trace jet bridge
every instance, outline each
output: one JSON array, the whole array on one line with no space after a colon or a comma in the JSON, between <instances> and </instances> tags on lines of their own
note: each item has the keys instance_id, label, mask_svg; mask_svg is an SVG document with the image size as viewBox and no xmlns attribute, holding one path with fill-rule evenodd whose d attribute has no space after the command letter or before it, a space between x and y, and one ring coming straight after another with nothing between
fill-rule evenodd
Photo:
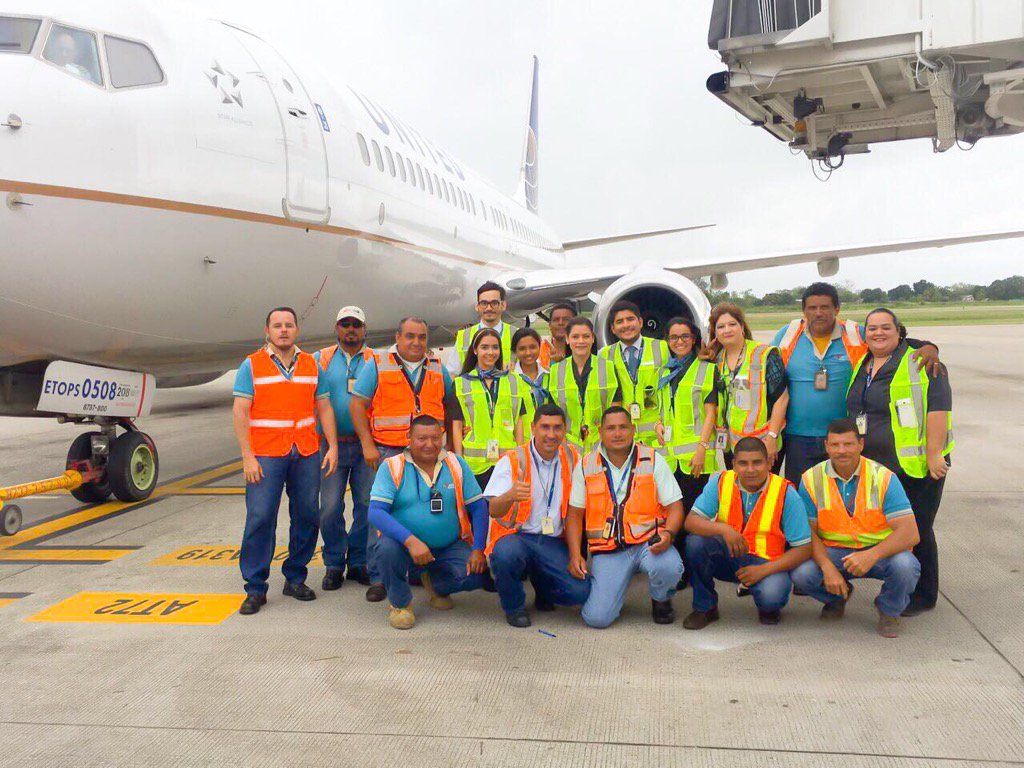
<instances>
[{"instance_id":1,"label":"jet bridge","mask_svg":"<svg viewBox=\"0 0 1024 768\"><path fill-rule=\"evenodd\" d=\"M865 152L876 142L930 138L937 153L958 145L967 149L981 138L1014 134L1024 130L1024 0L713 0L708 45L719 53L727 69L708 78L707 89L754 124L830 169L840 166L846 154Z\"/></svg>"}]
</instances>

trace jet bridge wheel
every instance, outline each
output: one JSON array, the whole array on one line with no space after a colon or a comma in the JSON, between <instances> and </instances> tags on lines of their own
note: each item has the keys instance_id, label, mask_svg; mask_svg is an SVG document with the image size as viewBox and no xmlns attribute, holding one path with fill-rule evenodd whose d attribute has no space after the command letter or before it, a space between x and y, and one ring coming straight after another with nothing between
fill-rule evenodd
<instances>
[{"instance_id":1,"label":"jet bridge wheel","mask_svg":"<svg viewBox=\"0 0 1024 768\"><path fill-rule=\"evenodd\" d=\"M111 487L108 478L104 477L96 482L85 483L69 492L75 499L84 503L96 503L104 501L111 495ZM92 443L90 439L103 433L96 431L81 434L72 442L67 455L66 468L71 469L76 462L87 461L93 461Z\"/></svg>"},{"instance_id":2,"label":"jet bridge wheel","mask_svg":"<svg viewBox=\"0 0 1024 768\"><path fill-rule=\"evenodd\" d=\"M157 449L151 438L146 434L133 429L124 433L112 442L107 463L107 480L111 490L117 499L124 502L132 502L144 500L151 495L156 486L159 472L159 463Z\"/></svg>"}]
</instances>

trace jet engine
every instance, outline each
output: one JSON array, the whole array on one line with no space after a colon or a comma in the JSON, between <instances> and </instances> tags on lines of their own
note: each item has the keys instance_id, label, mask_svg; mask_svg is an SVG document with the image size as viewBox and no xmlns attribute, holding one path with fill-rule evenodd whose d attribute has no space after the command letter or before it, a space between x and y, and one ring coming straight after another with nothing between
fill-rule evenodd
<instances>
[{"instance_id":1,"label":"jet engine","mask_svg":"<svg viewBox=\"0 0 1024 768\"><path fill-rule=\"evenodd\" d=\"M693 320L701 329L703 336L707 338L707 324L711 308L707 298L698 286L689 279L663 269L642 267L613 282L596 301L596 306L593 317L599 343L605 345L615 340L610 331L610 309L617 301L628 300L640 306L644 326L643 335L655 338L665 338L666 322L678 315Z\"/></svg>"}]
</instances>

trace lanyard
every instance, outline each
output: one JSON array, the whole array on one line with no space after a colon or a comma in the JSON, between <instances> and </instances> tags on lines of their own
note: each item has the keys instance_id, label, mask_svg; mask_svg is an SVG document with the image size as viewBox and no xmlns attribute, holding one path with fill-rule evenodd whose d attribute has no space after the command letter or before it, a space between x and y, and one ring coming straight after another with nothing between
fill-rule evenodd
<instances>
[{"instance_id":1,"label":"lanyard","mask_svg":"<svg viewBox=\"0 0 1024 768\"><path fill-rule=\"evenodd\" d=\"M725 403L723 409L726 423L728 423L728 418L731 402L732 385L739 372L742 367L746 354L745 348L741 353L735 368L730 368L727 359L727 354L724 347L721 352L722 356L722 373L729 376L725 379L724 394Z\"/></svg>"},{"instance_id":2,"label":"lanyard","mask_svg":"<svg viewBox=\"0 0 1024 768\"><path fill-rule=\"evenodd\" d=\"M551 470L547 488L542 487L542 495L546 495L546 506L544 511L545 517L550 517L550 514L555 486L561 470L561 463L557 453L554 459L554 466ZM534 465L539 469L541 462L540 458L531 444L530 449L533 454Z\"/></svg>"},{"instance_id":3,"label":"lanyard","mask_svg":"<svg viewBox=\"0 0 1024 768\"><path fill-rule=\"evenodd\" d=\"M878 370L873 372L873 365L864 365L866 373L864 385L861 394L861 413L866 415L867 409L866 402L868 391L881 369L888 361L888 360L880 366ZM871 363L875 362L873 356Z\"/></svg>"},{"instance_id":4,"label":"lanyard","mask_svg":"<svg viewBox=\"0 0 1024 768\"><path fill-rule=\"evenodd\" d=\"M421 481L421 473L418 467L413 467L417 485L417 498L422 501L429 501L431 496L435 491L437 485L440 480L443 469L443 464L432 483L428 487L429 490L428 499L423 500L421 496L421 488L423 484Z\"/></svg>"},{"instance_id":5,"label":"lanyard","mask_svg":"<svg viewBox=\"0 0 1024 768\"><path fill-rule=\"evenodd\" d=\"M624 365L633 384L636 385L638 380L639 370L643 358L644 342L642 337L641 337L639 350L637 352L636 371L630 370L630 365L625 360L625 351L635 349L632 344L631 346L624 348L619 347L620 356L623 360Z\"/></svg>"},{"instance_id":6,"label":"lanyard","mask_svg":"<svg viewBox=\"0 0 1024 768\"><path fill-rule=\"evenodd\" d=\"M361 365L360 363L364 361L362 349L360 349L351 359L348 363L347 377L350 382L358 378L358 375L361 369ZM344 351L340 349L340 344L339 349L344 356Z\"/></svg>"},{"instance_id":7,"label":"lanyard","mask_svg":"<svg viewBox=\"0 0 1024 768\"><path fill-rule=\"evenodd\" d=\"M481 382L486 396L489 415L492 429L494 425L494 419L500 386L500 378L490 380L493 382L493 391L486 381L481 378Z\"/></svg>"},{"instance_id":8,"label":"lanyard","mask_svg":"<svg viewBox=\"0 0 1024 768\"><path fill-rule=\"evenodd\" d=\"M626 495L621 504L624 505L628 501L632 488L628 482L631 477L633 468L635 453L635 446L627 459L627 463L628 467L621 477L617 488L613 481L609 463L606 458L603 463L604 465L605 475L609 490L612 495L613 504L617 507L621 506L618 498L619 492L626 486Z\"/></svg>"},{"instance_id":9,"label":"lanyard","mask_svg":"<svg viewBox=\"0 0 1024 768\"><path fill-rule=\"evenodd\" d=\"M568 358L566 362L571 367L571 371L576 381L578 390L578 396L581 408L585 415L586 395L590 376L592 372L594 358L590 358L585 364L582 372L579 377L576 377L576 371L575 362L572 358Z\"/></svg>"},{"instance_id":10,"label":"lanyard","mask_svg":"<svg viewBox=\"0 0 1024 768\"><path fill-rule=\"evenodd\" d=\"M427 361L425 360L421 365L419 378L418 382L414 383L410 375L408 370L402 361L396 354L396 358L403 376L411 390L414 397L415 414L421 413L420 400L420 392L425 378Z\"/></svg>"}]
</instances>

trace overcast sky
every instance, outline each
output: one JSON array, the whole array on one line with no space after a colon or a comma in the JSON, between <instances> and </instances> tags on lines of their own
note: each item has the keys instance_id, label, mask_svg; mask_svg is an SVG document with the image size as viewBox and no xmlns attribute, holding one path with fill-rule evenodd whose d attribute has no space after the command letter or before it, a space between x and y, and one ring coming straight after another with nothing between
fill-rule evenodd
<instances>
[{"instance_id":1,"label":"overcast sky","mask_svg":"<svg viewBox=\"0 0 1024 768\"><path fill-rule=\"evenodd\" d=\"M540 213L564 240L712 222L716 229L594 251L587 257L617 264L631 259L670 262L693 252L716 258L999 229L1024 229L1020 189L1024 136L983 140L969 154L955 149L936 156L926 140L876 146L869 156L852 156L827 184L816 180L807 161L758 128L751 127L705 90L706 77L723 67L706 44L710 0L648 1L632 4L570 0L491 2L476 0L378 0L374 2L225 0L203 4L212 13L261 31L295 61L315 60L327 73L369 94L502 189L511 192L517 179L528 101L530 55L540 57ZM1024 241L845 261L837 278L863 287L888 287L924 277L941 285L961 281L982 283L1024 271L1020 256ZM731 275L730 288L760 292L816 280L814 264Z\"/></svg>"}]
</instances>

